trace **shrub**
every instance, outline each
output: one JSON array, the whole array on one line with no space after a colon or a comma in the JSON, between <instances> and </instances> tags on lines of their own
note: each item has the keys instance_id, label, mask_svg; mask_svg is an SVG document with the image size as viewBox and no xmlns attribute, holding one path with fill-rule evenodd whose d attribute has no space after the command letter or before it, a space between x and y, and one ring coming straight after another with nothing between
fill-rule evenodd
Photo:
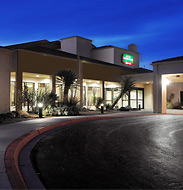
<instances>
[{"instance_id":1,"label":"shrub","mask_svg":"<svg viewBox=\"0 0 183 190\"><path fill-rule=\"evenodd\" d=\"M169 102L167 104L167 108L169 109L173 109L174 107L173 103Z\"/></svg>"},{"instance_id":2,"label":"shrub","mask_svg":"<svg viewBox=\"0 0 183 190\"><path fill-rule=\"evenodd\" d=\"M7 112L9 113L4 113L0 114L0 120L6 119L10 119L14 118L14 114L11 112Z\"/></svg>"},{"instance_id":3,"label":"shrub","mask_svg":"<svg viewBox=\"0 0 183 190\"><path fill-rule=\"evenodd\" d=\"M127 107L123 107L119 108L119 111L129 111L129 108Z\"/></svg>"},{"instance_id":4,"label":"shrub","mask_svg":"<svg viewBox=\"0 0 183 190\"><path fill-rule=\"evenodd\" d=\"M111 108L111 104L107 104L106 106L106 110L110 109Z\"/></svg>"},{"instance_id":5,"label":"shrub","mask_svg":"<svg viewBox=\"0 0 183 190\"><path fill-rule=\"evenodd\" d=\"M96 107L98 110L100 106L103 102L103 99L101 97L97 97L96 100Z\"/></svg>"},{"instance_id":6,"label":"shrub","mask_svg":"<svg viewBox=\"0 0 183 190\"><path fill-rule=\"evenodd\" d=\"M19 113L20 117L26 118L30 116L26 111L24 111L20 110Z\"/></svg>"},{"instance_id":7,"label":"shrub","mask_svg":"<svg viewBox=\"0 0 183 190\"><path fill-rule=\"evenodd\" d=\"M181 104L179 102L175 102L174 104L174 108L177 109L181 109Z\"/></svg>"},{"instance_id":8,"label":"shrub","mask_svg":"<svg viewBox=\"0 0 183 190\"><path fill-rule=\"evenodd\" d=\"M60 109L61 115L66 116L74 116L79 115L79 108L76 106L70 106L70 107L66 105L64 107L63 105Z\"/></svg>"}]
</instances>

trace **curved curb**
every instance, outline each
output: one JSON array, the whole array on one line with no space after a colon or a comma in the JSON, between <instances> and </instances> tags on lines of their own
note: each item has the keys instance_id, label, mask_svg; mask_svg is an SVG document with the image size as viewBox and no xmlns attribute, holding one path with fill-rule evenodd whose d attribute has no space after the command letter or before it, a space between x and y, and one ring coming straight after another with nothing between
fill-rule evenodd
<instances>
[{"instance_id":1,"label":"curved curb","mask_svg":"<svg viewBox=\"0 0 183 190\"><path fill-rule=\"evenodd\" d=\"M31 131L16 139L10 144L6 150L5 157L5 164L9 180L14 190L15 189L29 189L27 185L24 180L20 170L18 161L19 155L19 154L25 145L30 141L36 137L46 132L57 128L76 123L78 123L91 120L96 120L112 118L128 117L143 116L160 115L158 114L146 114L142 115L132 115L112 116L105 116L91 117L87 117L70 120L59 123L58 123L51 125L42 127L36 130Z\"/></svg>"}]
</instances>

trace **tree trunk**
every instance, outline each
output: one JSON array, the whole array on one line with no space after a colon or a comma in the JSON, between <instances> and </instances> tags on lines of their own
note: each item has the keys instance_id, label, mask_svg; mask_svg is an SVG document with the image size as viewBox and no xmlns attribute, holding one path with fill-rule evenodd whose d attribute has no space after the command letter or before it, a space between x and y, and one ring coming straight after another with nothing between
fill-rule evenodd
<instances>
[{"instance_id":1,"label":"tree trunk","mask_svg":"<svg viewBox=\"0 0 183 190\"><path fill-rule=\"evenodd\" d=\"M128 106L132 106L130 104L130 92L128 92Z\"/></svg>"},{"instance_id":2,"label":"tree trunk","mask_svg":"<svg viewBox=\"0 0 183 190\"><path fill-rule=\"evenodd\" d=\"M112 110L114 107L118 102L123 95L123 94L122 90L116 99L113 103L111 107Z\"/></svg>"},{"instance_id":3,"label":"tree trunk","mask_svg":"<svg viewBox=\"0 0 183 190\"><path fill-rule=\"evenodd\" d=\"M66 103L68 100L68 94L69 88L70 87L66 86L64 88L64 102Z\"/></svg>"},{"instance_id":4,"label":"tree trunk","mask_svg":"<svg viewBox=\"0 0 183 190\"><path fill-rule=\"evenodd\" d=\"M27 101L27 111L29 114L29 105L30 105L29 101Z\"/></svg>"}]
</instances>

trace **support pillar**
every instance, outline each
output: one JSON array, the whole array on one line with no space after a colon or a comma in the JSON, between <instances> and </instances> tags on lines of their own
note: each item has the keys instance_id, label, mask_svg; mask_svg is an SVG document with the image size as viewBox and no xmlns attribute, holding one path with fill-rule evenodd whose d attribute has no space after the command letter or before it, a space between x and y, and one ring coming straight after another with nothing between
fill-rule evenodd
<instances>
[{"instance_id":1,"label":"support pillar","mask_svg":"<svg viewBox=\"0 0 183 190\"><path fill-rule=\"evenodd\" d=\"M105 81L102 81L102 96L104 103L106 102L105 93Z\"/></svg>"},{"instance_id":2,"label":"support pillar","mask_svg":"<svg viewBox=\"0 0 183 190\"><path fill-rule=\"evenodd\" d=\"M15 97L15 101L16 99L15 103L16 107L16 111L18 111L22 109L22 104L21 100L22 92L22 77L23 79L22 75L23 73L19 71L17 71L16 74L16 87L15 92L16 90Z\"/></svg>"},{"instance_id":3,"label":"support pillar","mask_svg":"<svg viewBox=\"0 0 183 190\"><path fill-rule=\"evenodd\" d=\"M165 78L167 77L162 75L162 113L166 113L167 111L167 104L166 106L167 102L166 99L167 101L167 92L166 94L167 89L166 91L167 87L166 81L167 79Z\"/></svg>"},{"instance_id":4,"label":"support pillar","mask_svg":"<svg viewBox=\"0 0 183 190\"><path fill-rule=\"evenodd\" d=\"M82 109L83 105L83 79L80 79L80 106Z\"/></svg>"},{"instance_id":5,"label":"support pillar","mask_svg":"<svg viewBox=\"0 0 183 190\"><path fill-rule=\"evenodd\" d=\"M52 76L52 92L55 93L56 93L56 83L55 80L56 82L56 77L53 75Z\"/></svg>"},{"instance_id":6,"label":"support pillar","mask_svg":"<svg viewBox=\"0 0 183 190\"><path fill-rule=\"evenodd\" d=\"M82 109L83 105L83 63L81 62L79 54L77 54L77 65L78 75L80 90L80 106Z\"/></svg>"}]
</instances>

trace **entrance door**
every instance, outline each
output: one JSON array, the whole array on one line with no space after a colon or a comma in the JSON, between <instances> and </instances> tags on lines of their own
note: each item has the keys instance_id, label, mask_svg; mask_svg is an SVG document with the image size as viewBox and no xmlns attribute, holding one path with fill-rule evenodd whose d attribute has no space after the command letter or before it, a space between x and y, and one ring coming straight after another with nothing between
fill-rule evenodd
<instances>
[{"instance_id":1,"label":"entrance door","mask_svg":"<svg viewBox=\"0 0 183 190\"><path fill-rule=\"evenodd\" d=\"M180 91L180 101L182 107L183 105L183 91Z\"/></svg>"}]
</instances>

